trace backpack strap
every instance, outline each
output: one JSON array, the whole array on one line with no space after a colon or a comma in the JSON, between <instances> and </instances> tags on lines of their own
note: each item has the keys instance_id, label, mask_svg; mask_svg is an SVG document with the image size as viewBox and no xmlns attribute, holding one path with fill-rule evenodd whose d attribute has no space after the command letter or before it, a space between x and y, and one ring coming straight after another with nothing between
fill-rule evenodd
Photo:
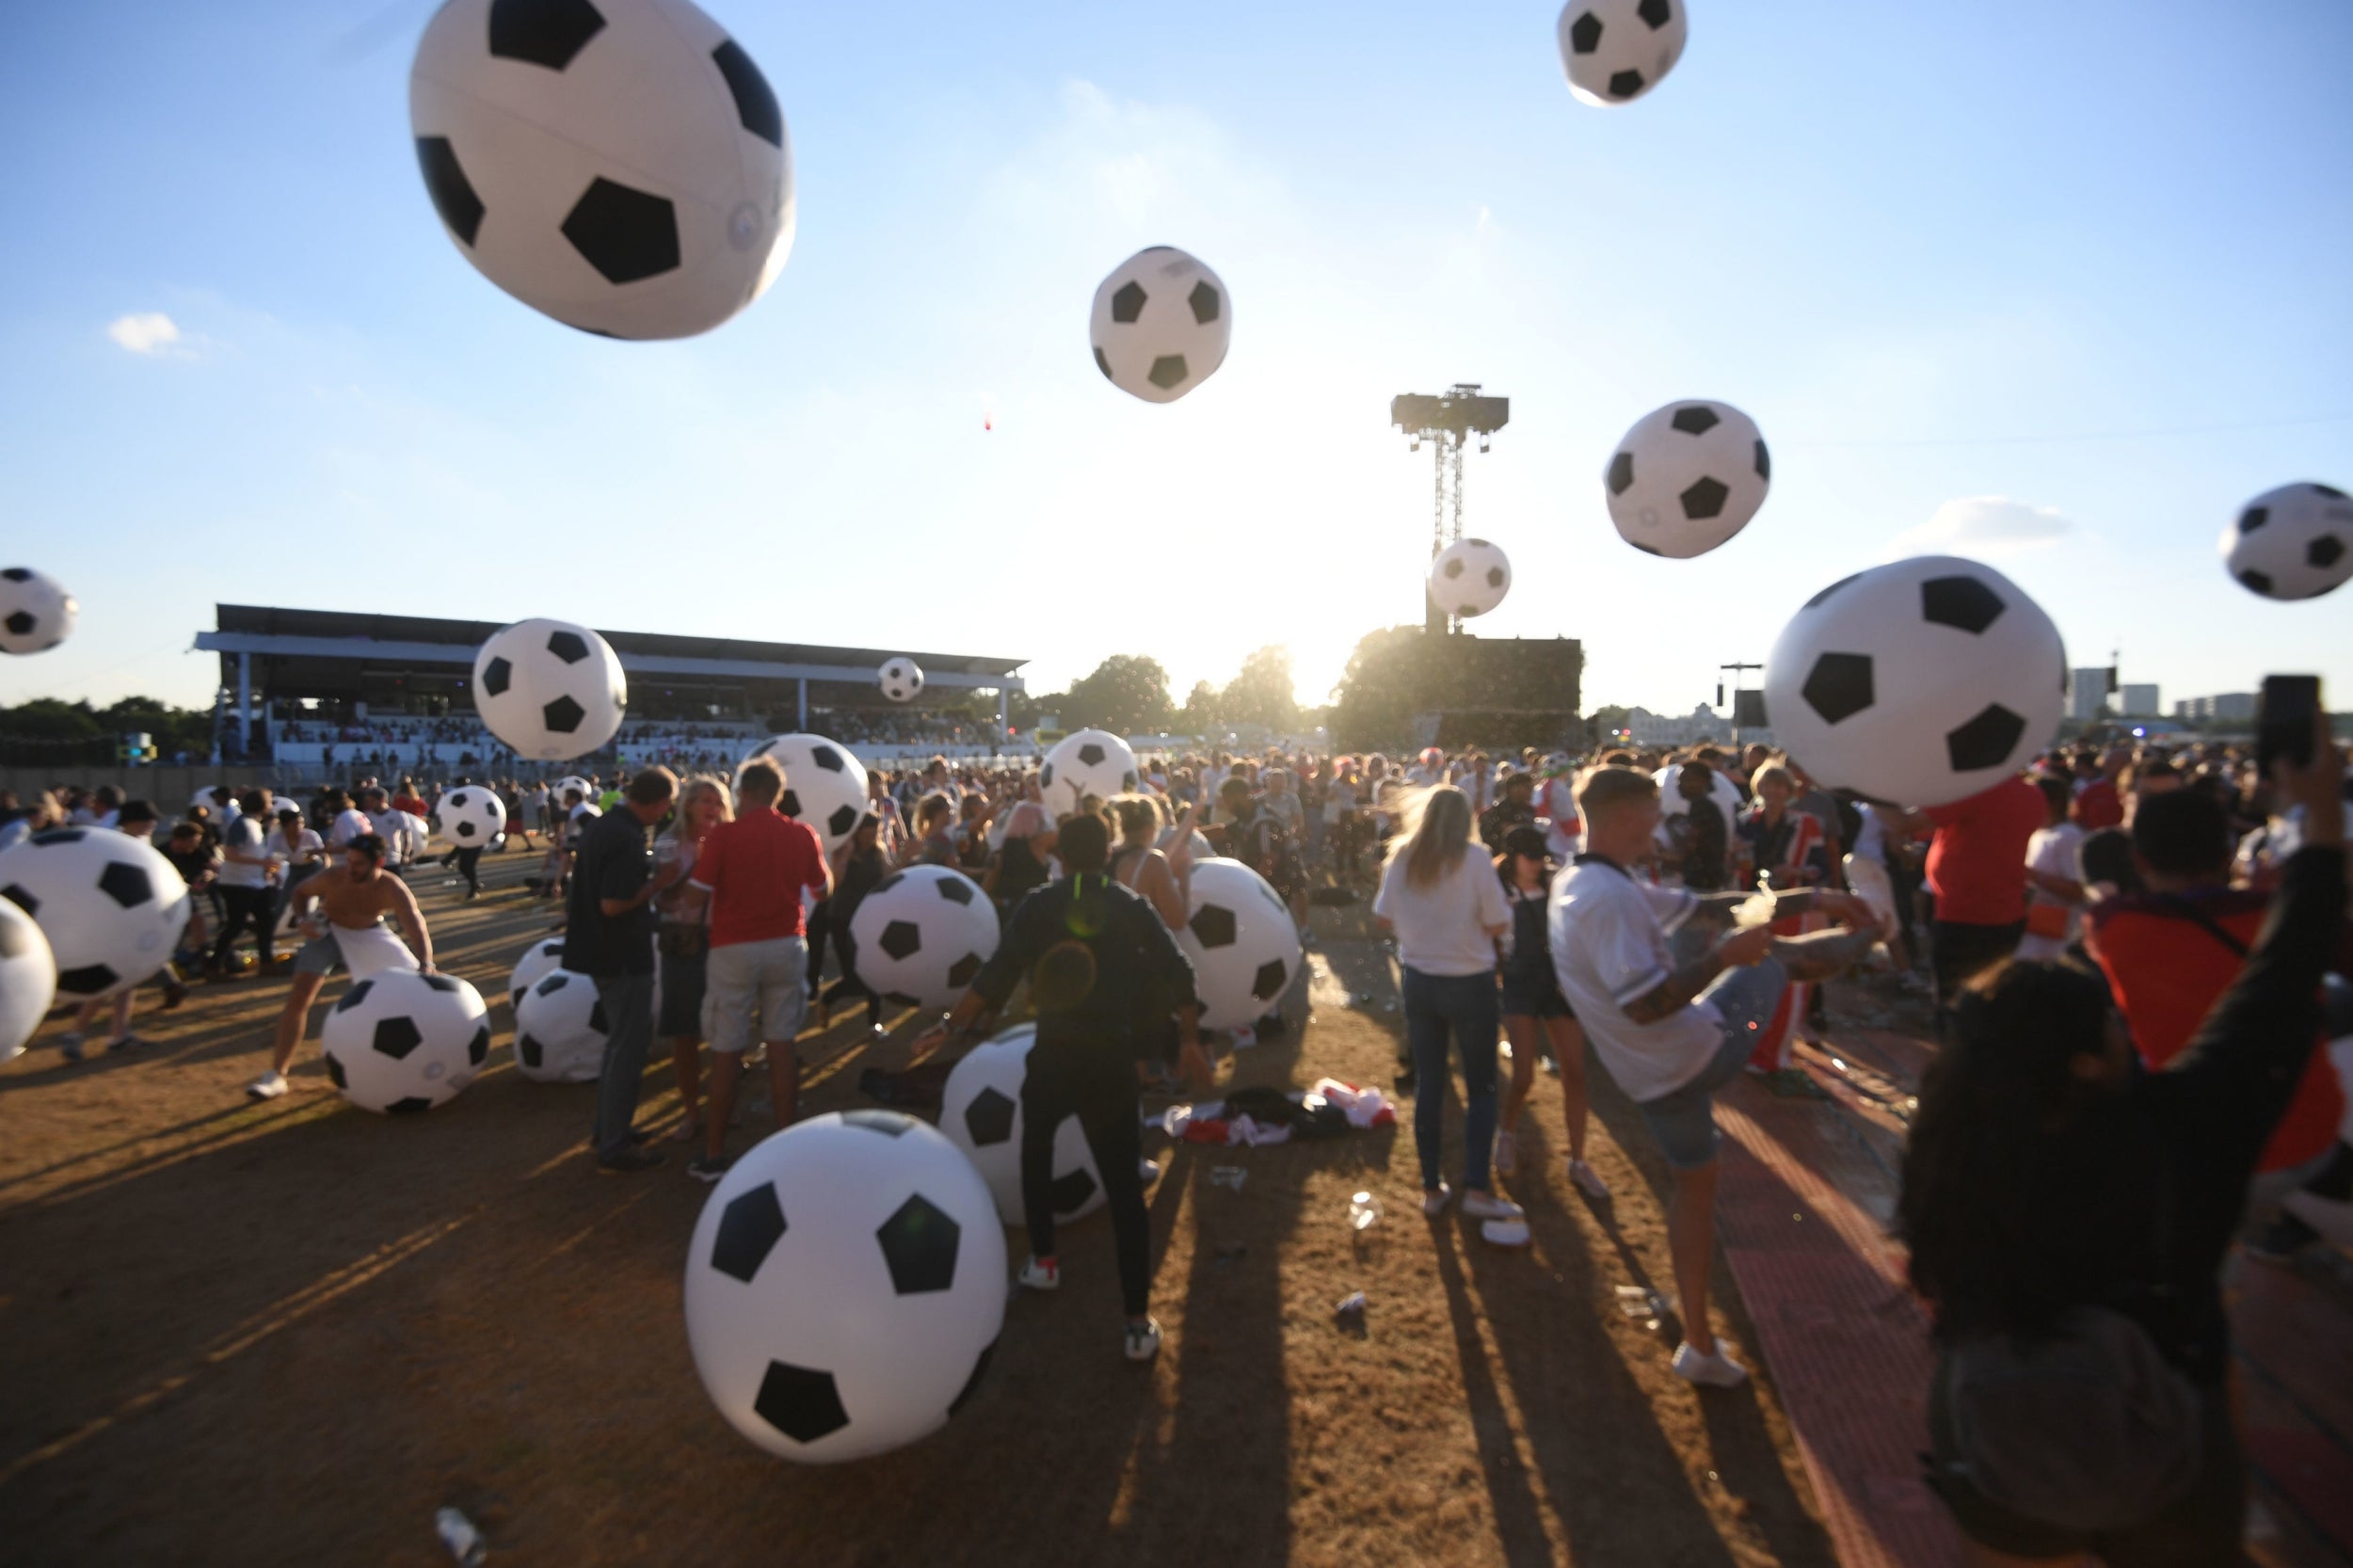
<instances>
[{"instance_id":1,"label":"backpack strap","mask_svg":"<svg viewBox=\"0 0 2353 1568\"><path fill-rule=\"evenodd\" d=\"M2205 911L2181 894L2153 894L2153 902L2181 918L2196 925L2243 960L2250 954L2249 947Z\"/></svg>"}]
</instances>

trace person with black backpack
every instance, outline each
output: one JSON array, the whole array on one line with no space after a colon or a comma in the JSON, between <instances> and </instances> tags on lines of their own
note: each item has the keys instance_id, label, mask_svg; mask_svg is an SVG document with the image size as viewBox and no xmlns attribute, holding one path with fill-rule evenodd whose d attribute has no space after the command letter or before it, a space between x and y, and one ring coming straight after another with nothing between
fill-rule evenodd
<instances>
[{"instance_id":1,"label":"person with black backpack","mask_svg":"<svg viewBox=\"0 0 2353 1568\"><path fill-rule=\"evenodd\" d=\"M2306 808L2305 847L2290 858L2249 960L2181 1053L2159 1071L2143 1067L2105 983L2075 962L2008 961L1959 989L1949 1041L1922 1087L1897 1209L1914 1287L1930 1305L1938 1357L1929 1395L1929 1484L1945 1500L1980 1565L2093 1557L2110 1568L2202 1568L2243 1561L2245 1465L2225 1394L2231 1338L2219 1276L2263 1150L2289 1107L2318 1033L2322 976L2338 952L2347 895L2339 752L2321 744L2309 762L2278 765L2281 792Z\"/></svg>"}]
</instances>

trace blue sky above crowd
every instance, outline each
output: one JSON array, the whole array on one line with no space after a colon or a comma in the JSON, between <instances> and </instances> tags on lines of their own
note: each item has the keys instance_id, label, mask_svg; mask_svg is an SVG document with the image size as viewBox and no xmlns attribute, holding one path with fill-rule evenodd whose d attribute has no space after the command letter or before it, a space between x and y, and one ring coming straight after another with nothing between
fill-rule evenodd
<instances>
[{"instance_id":1,"label":"blue sky above crowd","mask_svg":"<svg viewBox=\"0 0 2353 1568\"><path fill-rule=\"evenodd\" d=\"M1154 654L1177 682L1222 681L1261 643L1291 647L1305 700L1321 698L1358 633L1419 616L1431 471L1385 423L1389 396L1470 379L1513 399L1513 424L1468 464L1469 528L1511 553L1516 585L1481 634L1585 638L1588 698L1681 712L1711 695L1720 662L1761 659L1786 614L1819 585L1872 561L1930 548L1993 559L2053 613L2078 664L2106 662L2176 697L2250 688L2266 670L2319 670L2353 702L2353 588L2305 605L2261 601L2223 575L2214 540L2246 498L2294 478L2353 485L2353 10L2335 3L1873 6L1698 0L1685 59L1648 99L1608 112L1578 104L1560 80L1550 7L1280 4L801 7L728 0L711 6L775 84L794 137L801 222L792 263L765 298L712 335L668 345L602 342L540 318L472 272L435 223L410 152L405 76L428 0L183 7L141 2L24 11L0 61L0 120L16 149L0 292L0 555L55 572L82 600L78 636L40 659L0 661L0 696L210 698L213 661L186 650L218 600L507 619L547 614L612 628L1029 656L1033 687L1058 687L1112 651ZM1701 561L1653 560L1615 538L1599 476L1621 431L1657 403L1691 395L1729 400L1756 417L1775 453L1772 498L1740 537ZM1200 254L1232 289L1234 346L1219 376L1175 406L1136 403L1099 378L1085 342L1095 282L1132 250L1162 242Z\"/></svg>"}]
</instances>

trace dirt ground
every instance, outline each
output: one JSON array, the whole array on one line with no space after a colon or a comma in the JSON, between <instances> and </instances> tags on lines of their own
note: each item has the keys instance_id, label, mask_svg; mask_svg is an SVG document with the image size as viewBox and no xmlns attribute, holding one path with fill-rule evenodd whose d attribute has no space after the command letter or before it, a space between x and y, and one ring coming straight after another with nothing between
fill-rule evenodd
<instances>
[{"instance_id":1,"label":"dirt ground","mask_svg":"<svg viewBox=\"0 0 2353 1568\"><path fill-rule=\"evenodd\" d=\"M422 1118L383 1119L344 1106L309 1044L285 1100L247 1104L283 984L264 979L202 987L181 1012L141 1015L147 1050L65 1064L53 1021L0 1080L0 1560L28 1564L445 1563L431 1520L453 1502L482 1527L496 1560L539 1563L1074 1564L1824 1565L1833 1560L1767 1368L1748 1389L1700 1394L1669 1375L1667 1342L1618 1311L1613 1287L1668 1280L1659 1165L1630 1108L1597 1072L1593 1159L1617 1198L1596 1210L1566 1185L1558 1087L1540 1074L1514 1195L1528 1206L1535 1245L1498 1252L1458 1218L1425 1223L1406 1130L1254 1151L1146 1144L1167 1168L1151 1195L1162 1356L1144 1369L1121 1359L1108 1227L1098 1218L1065 1231L1064 1291L1013 1302L989 1380L952 1425L909 1450L845 1467L794 1468L743 1443L709 1406L691 1364L680 1305L685 1246L706 1192L671 1162L635 1178L594 1175L583 1151L593 1087L532 1084L506 1068L506 971L549 917L520 899L521 854L489 859L490 893L460 905L431 871L416 878L443 964L495 999L492 1069L456 1102ZM1238 1058L1236 1083L1388 1082L1398 1026L1386 968L1353 911L1321 911L1312 986L1289 999L1296 1029ZM808 1109L848 1109L861 1066L899 1064L896 1041L870 1048L853 1013L828 1036ZM1387 1217L1360 1250L1342 1220L1355 1189L1379 1192ZM679 1107L666 1063L650 1073L641 1121L666 1131ZM1753 1344L1728 1273L1719 1267L1720 1333ZM1356 1288L1371 1297L1361 1336L1337 1327L1332 1305ZM1219 1164L1247 1168L1239 1192L1210 1185ZM757 1105L739 1144L767 1130Z\"/></svg>"}]
</instances>

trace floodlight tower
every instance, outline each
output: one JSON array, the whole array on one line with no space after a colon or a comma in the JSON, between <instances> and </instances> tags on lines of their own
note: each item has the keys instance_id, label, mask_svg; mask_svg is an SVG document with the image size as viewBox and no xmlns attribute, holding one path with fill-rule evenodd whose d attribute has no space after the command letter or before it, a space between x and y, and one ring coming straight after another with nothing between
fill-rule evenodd
<instances>
[{"instance_id":1,"label":"floodlight tower","mask_svg":"<svg viewBox=\"0 0 2353 1568\"><path fill-rule=\"evenodd\" d=\"M1424 440L1433 443L1433 526L1432 557L1463 536L1463 459L1465 444L1475 434L1481 454L1489 450L1489 437L1509 423L1509 403L1507 398L1481 395L1479 384L1457 383L1441 395L1401 394L1392 399L1391 422L1410 436L1411 449L1417 451ZM1460 617L1447 617L1426 595L1426 630L1433 634L1460 630Z\"/></svg>"}]
</instances>

